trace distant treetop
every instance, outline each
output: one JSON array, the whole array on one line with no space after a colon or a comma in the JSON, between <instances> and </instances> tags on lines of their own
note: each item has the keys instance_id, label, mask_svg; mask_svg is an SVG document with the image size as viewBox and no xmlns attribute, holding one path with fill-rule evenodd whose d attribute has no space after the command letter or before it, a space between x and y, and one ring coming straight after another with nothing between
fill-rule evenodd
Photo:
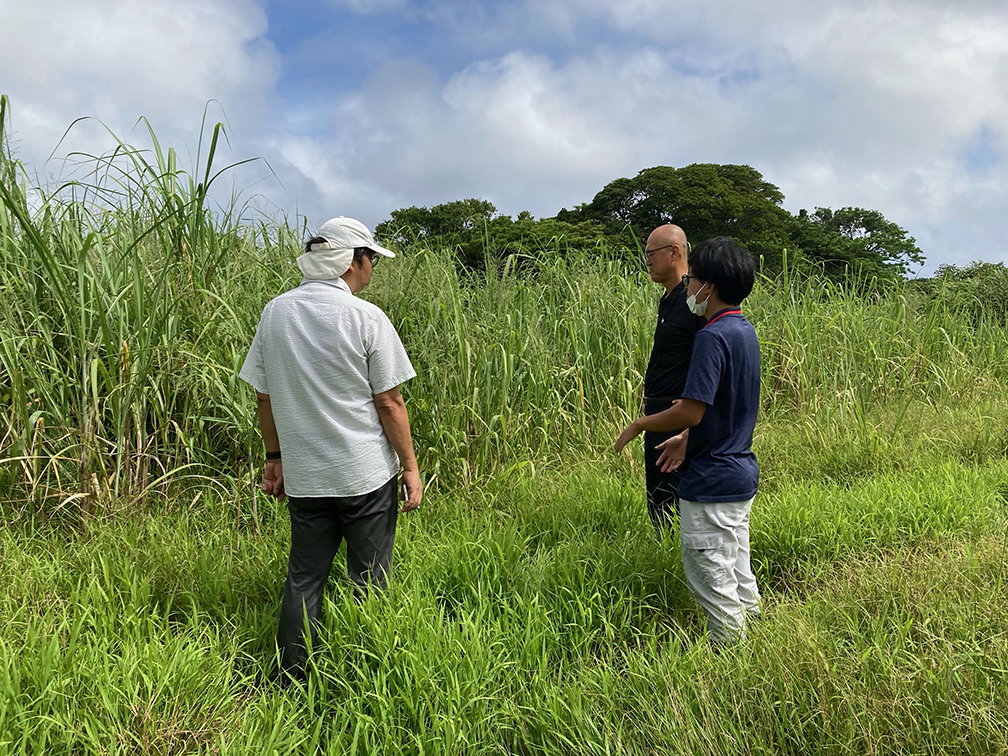
<instances>
[{"instance_id":1,"label":"distant treetop","mask_svg":"<svg viewBox=\"0 0 1008 756\"><path fill-rule=\"evenodd\" d=\"M836 211L822 207L793 216L782 207L784 194L751 166L707 163L681 167L659 166L643 169L633 178L618 178L605 185L591 200L572 209L561 209L555 217L535 219L525 210L514 219L498 214L493 203L482 199L465 199L433 206L394 209L389 220L377 225L376 234L392 244L426 243L456 247L462 265L481 268L489 260L513 254L532 254L546 248L565 254L616 251L636 260L643 240L654 227L671 221L682 227L693 244L718 235L733 236L760 260L765 274L776 274L785 263L836 278L889 280L904 277L912 264L922 264L925 258L911 235L876 211L849 206Z\"/></svg>"}]
</instances>

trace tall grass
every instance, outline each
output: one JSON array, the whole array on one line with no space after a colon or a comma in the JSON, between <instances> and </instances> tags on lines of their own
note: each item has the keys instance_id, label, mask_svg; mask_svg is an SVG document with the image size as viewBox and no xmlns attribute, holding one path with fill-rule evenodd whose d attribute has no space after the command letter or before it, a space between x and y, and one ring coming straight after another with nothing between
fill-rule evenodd
<instances>
[{"instance_id":1,"label":"tall grass","mask_svg":"<svg viewBox=\"0 0 1008 756\"><path fill-rule=\"evenodd\" d=\"M89 180L76 179L50 190L26 185L20 166L8 154L0 157L6 179L0 190L1 284L7 295L0 307L0 382L3 386L5 486L47 512L135 498L171 472L195 464L248 458L248 417L234 373L240 357L237 341L248 329L228 276L234 260L248 246L261 259L255 240L262 227L240 227L236 205L212 213L206 204L221 127L215 126L199 179L179 169L174 149L163 150L150 129L150 153L121 143L111 154L92 158Z\"/></svg>"},{"instance_id":2,"label":"tall grass","mask_svg":"<svg viewBox=\"0 0 1008 756\"><path fill-rule=\"evenodd\" d=\"M217 126L202 165L186 173L150 130L148 151L121 144L111 154L93 158L91 175L48 190L28 185L16 161L3 155L0 282L7 294L0 306L0 364L3 490L7 499L46 513L120 507L163 490L169 475L251 475L260 458L250 391L236 378L263 302L296 282L297 231L281 223L244 224L238 204L212 211L206 206L221 128ZM379 271L365 295L385 307L399 331L419 374L406 388L421 465L435 484L470 484L491 473L561 465L564 460L603 453L619 425L639 407L641 378L650 346L656 292L641 266L614 252L572 261L544 255L515 274L513 265L491 266L482 278L461 272L452 250L412 246ZM887 456L902 426L925 416L939 426L963 419L953 409L999 401L1008 380L1008 335L993 323L971 322L947 310L940 299L915 300L909 290L865 298L856 287L815 279L761 280L746 305L764 347L764 414L803 425L812 444L833 444L837 422L861 440L852 455ZM1003 414L995 413L986 425L988 453L1002 453L1008 442Z\"/></svg>"},{"instance_id":3,"label":"tall grass","mask_svg":"<svg viewBox=\"0 0 1008 756\"><path fill-rule=\"evenodd\" d=\"M250 391L236 377L263 303L297 282L298 231L281 222L247 222L238 203L210 210L208 199L221 132L219 124L194 169L185 172L148 127L149 149L120 144L111 154L90 158L91 173L52 189L27 184L24 172L8 153L0 157L5 182L0 190L0 283L7 294L0 306L0 422L3 432L0 490L25 511L68 512L121 507L163 491L170 475L251 475L260 457ZM484 277L460 272L452 250L412 246L379 270L365 295L385 308L397 326L419 373L407 390L421 463L435 485L470 484L493 472L547 467L605 451L616 429L639 408L641 379L651 341L656 293L642 266L615 252L574 261L547 255L521 265L490 265ZM941 299L915 300L910 290L865 298L854 286L789 277L761 281L746 305L764 346L764 415L801 425L814 443L831 444L834 424L841 421L859 441L850 454L889 455L903 427L919 429L922 416L939 426L961 420L957 407L998 406L1008 378L1008 335L993 323L970 321L946 310ZM1008 437L1001 412L972 419L981 453L1003 453ZM915 437L915 443L941 444L942 438Z\"/></svg>"},{"instance_id":4,"label":"tall grass","mask_svg":"<svg viewBox=\"0 0 1008 756\"><path fill-rule=\"evenodd\" d=\"M45 513L125 506L163 489L168 475L250 474L260 458L250 391L236 377L264 302L297 282L298 231L282 222L247 221L238 202L212 210L207 206L221 130L218 125L192 171L181 170L173 149L163 149L150 126L146 151L119 142L112 154L90 158L91 173L52 189L29 185L18 163L5 151L0 158L4 180L0 195L0 283L7 294L0 306L0 422L3 434L0 488L9 499ZM573 260L559 255L488 266L485 277L462 272L452 250L413 245L377 273L366 295L390 313L419 372L407 389L421 464L435 484L470 484L491 473L561 465L565 459L602 454L618 427L639 408L641 379L650 346L657 292L642 267L622 253L597 254ZM960 317L940 298L922 299L911 289L864 297L858 287L786 274L778 280L761 280L745 305L763 344L763 416L800 429L809 444L835 447L838 472L857 458L897 457L903 446L936 448L950 442L944 431L953 423L964 428L952 443L977 456L1005 453L1008 437L1001 409L1008 376L1008 334L996 322ZM848 431L838 440L832 430L838 422Z\"/></svg>"}]
</instances>

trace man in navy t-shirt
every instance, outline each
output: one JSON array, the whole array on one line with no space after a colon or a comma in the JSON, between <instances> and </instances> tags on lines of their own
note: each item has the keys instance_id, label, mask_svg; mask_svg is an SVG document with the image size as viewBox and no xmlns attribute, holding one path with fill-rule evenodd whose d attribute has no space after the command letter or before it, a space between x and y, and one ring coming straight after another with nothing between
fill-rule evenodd
<instances>
[{"instance_id":1,"label":"man in navy t-shirt","mask_svg":"<svg viewBox=\"0 0 1008 756\"><path fill-rule=\"evenodd\" d=\"M614 445L617 452L642 432L691 427L679 481L682 554L687 585L706 615L709 636L718 645L744 639L746 619L759 617L759 591L750 565L749 516L758 485L758 464L751 447L759 402L760 356L757 334L738 306L751 291L755 281L755 262L748 251L729 238L719 237L701 244L690 256L690 271L684 278L690 310L708 320L695 337L691 362L681 400L664 412L639 418L625 428ZM658 461L669 468L676 464L664 454Z\"/></svg>"}]
</instances>

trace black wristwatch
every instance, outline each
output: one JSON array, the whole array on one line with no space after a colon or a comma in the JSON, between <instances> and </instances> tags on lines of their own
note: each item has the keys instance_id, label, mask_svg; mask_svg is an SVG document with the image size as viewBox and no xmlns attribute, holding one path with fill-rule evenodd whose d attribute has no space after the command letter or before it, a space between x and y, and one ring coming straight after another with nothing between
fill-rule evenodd
<instances>
[{"instance_id":1,"label":"black wristwatch","mask_svg":"<svg viewBox=\"0 0 1008 756\"><path fill-rule=\"evenodd\" d=\"M273 452L266 451L265 456L266 460L277 460L281 459L281 451L277 451Z\"/></svg>"}]
</instances>

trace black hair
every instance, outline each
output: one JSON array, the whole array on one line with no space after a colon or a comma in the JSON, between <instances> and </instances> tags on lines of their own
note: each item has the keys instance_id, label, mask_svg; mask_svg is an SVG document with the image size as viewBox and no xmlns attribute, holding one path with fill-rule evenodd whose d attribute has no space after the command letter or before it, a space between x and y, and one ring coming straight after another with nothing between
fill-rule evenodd
<instances>
[{"instance_id":1,"label":"black hair","mask_svg":"<svg viewBox=\"0 0 1008 756\"><path fill-rule=\"evenodd\" d=\"M366 247L358 247L354 249L354 254L353 259L359 264L362 262L364 255L370 252L376 255L373 251ZM310 252L313 245L329 242L326 238L318 236L310 239L305 243L305 252Z\"/></svg>"},{"instance_id":2,"label":"black hair","mask_svg":"<svg viewBox=\"0 0 1008 756\"><path fill-rule=\"evenodd\" d=\"M752 254L732 238L726 237L717 237L706 241L697 246L689 257L690 274L699 280L710 283L717 288L719 296L726 304L739 305L751 291L755 282L756 265Z\"/></svg>"}]
</instances>

